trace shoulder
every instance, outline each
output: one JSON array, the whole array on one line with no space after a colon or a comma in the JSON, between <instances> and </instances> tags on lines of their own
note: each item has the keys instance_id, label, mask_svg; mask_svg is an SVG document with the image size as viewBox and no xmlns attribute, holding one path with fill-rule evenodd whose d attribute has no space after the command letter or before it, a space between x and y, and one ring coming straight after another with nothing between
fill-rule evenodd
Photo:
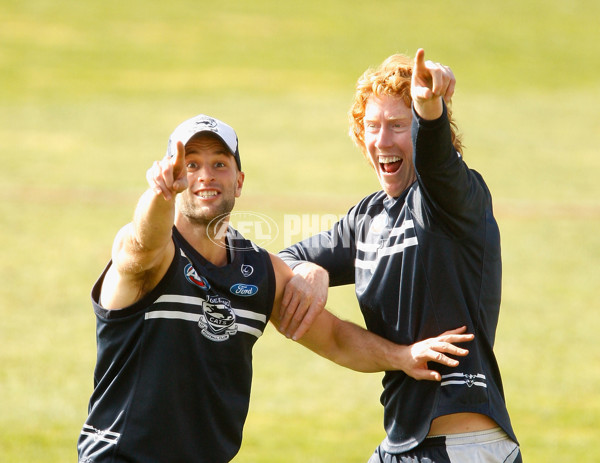
<instances>
[{"instance_id":1,"label":"shoulder","mask_svg":"<svg viewBox=\"0 0 600 463\"><path fill-rule=\"evenodd\" d=\"M352 207L349 210L344 217L341 222L346 222L348 227L355 229L364 219L379 213L384 208L384 201L387 197L386 193L382 190L373 193L365 197Z\"/></svg>"},{"instance_id":2,"label":"shoulder","mask_svg":"<svg viewBox=\"0 0 600 463\"><path fill-rule=\"evenodd\" d=\"M359 201L349 212L356 211L353 213L359 213L370 209L379 207L383 207L383 202L387 196L383 190L380 190L370 194Z\"/></svg>"},{"instance_id":3,"label":"shoulder","mask_svg":"<svg viewBox=\"0 0 600 463\"><path fill-rule=\"evenodd\" d=\"M281 258L276 255L269 253L270 260L273 267L274 272L278 287L281 283L284 287L293 275L293 271L291 269Z\"/></svg>"}]
</instances>

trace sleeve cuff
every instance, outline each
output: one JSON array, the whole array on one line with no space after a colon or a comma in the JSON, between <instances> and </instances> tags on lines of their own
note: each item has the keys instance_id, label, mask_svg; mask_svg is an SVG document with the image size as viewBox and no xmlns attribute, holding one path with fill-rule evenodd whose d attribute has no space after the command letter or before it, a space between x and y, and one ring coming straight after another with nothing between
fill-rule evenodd
<instances>
[{"instance_id":1,"label":"sleeve cuff","mask_svg":"<svg viewBox=\"0 0 600 463\"><path fill-rule=\"evenodd\" d=\"M432 120L427 120L423 118L417 113L415 109L414 104L411 104L411 109L413 114L413 118L415 119L419 126L429 128L434 128L447 122L447 107L445 101L442 99L443 108L442 113L439 118Z\"/></svg>"}]
</instances>

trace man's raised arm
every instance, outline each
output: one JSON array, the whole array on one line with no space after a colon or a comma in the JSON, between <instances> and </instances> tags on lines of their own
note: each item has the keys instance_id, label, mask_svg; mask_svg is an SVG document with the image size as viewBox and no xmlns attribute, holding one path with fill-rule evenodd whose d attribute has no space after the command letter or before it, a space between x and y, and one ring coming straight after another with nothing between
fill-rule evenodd
<instances>
[{"instance_id":1,"label":"man's raised arm","mask_svg":"<svg viewBox=\"0 0 600 463\"><path fill-rule=\"evenodd\" d=\"M148 170L147 179L151 186L140 198L136 207L133 221L119 231L114 241L112 253L112 264L105 277L101 290L100 301L105 309L117 309L126 307L136 302L156 286L167 270L173 258L174 250L172 239L172 229L174 221L176 195L187 188L187 181L185 163L185 148L179 141L176 156L155 162L152 168Z\"/></svg>"}]
</instances>

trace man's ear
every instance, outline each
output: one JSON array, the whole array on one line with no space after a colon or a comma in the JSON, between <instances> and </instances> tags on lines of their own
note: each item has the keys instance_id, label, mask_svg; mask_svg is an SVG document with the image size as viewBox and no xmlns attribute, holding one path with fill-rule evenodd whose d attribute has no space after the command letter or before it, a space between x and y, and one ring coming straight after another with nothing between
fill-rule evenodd
<instances>
[{"instance_id":1,"label":"man's ear","mask_svg":"<svg viewBox=\"0 0 600 463\"><path fill-rule=\"evenodd\" d=\"M241 196L241 193L245 177L245 176L244 172L240 171L238 171L237 175L235 196L236 198Z\"/></svg>"}]
</instances>

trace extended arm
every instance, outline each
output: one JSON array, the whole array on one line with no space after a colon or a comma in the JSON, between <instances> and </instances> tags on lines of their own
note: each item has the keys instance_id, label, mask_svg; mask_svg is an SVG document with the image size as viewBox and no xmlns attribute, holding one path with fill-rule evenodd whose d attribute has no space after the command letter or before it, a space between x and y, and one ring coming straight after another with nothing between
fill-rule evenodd
<instances>
[{"instance_id":1,"label":"extended arm","mask_svg":"<svg viewBox=\"0 0 600 463\"><path fill-rule=\"evenodd\" d=\"M466 342L473 339L473 335L464 335L465 327L446 332L435 338L428 339L409 346L395 344L350 322L341 320L325 309L315 321L308 332L299 342L316 353L342 366L361 372L374 372L394 370L401 370L416 380L441 380L441 375L427 366L429 361L455 368L460 362L445 355L467 356L468 350L455 347L454 343Z\"/></svg>"},{"instance_id":2,"label":"extended arm","mask_svg":"<svg viewBox=\"0 0 600 463\"><path fill-rule=\"evenodd\" d=\"M184 163L185 151L182 144L178 144L178 153L176 157L158 162L148 171L147 177L152 187L141 196L136 207L133 221L121 229L115 239L112 252L112 264L107 273L103 283L100 298L101 304L107 309L119 309L133 304L155 287L165 273L174 255L174 247L171 234L174 221L176 194L188 187Z\"/></svg>"},{"instance_id":3,"label":"extended arm","mask_svg":"<svg viewBox=\"0 0 600 463\"><path fill-rule=\"evenodd\" d=\"M299 342L316 353L342 366L361 372L374 372L392 370L401 370L416 380L441 380L440 374L436 371L428 368L427 362L434 362L453 367L458 366L458 361L445 355L466 356L469 350L456 347L455 343L467 342L473 340L473 335L464 334L466 327L446 332L435 338L428 339L409 346L399 345L368 331L353 323L339 319L328 311L323 309L318 315L306 333ZM271 321L279 328L279 309L283 293L283 287L293 276L291 271L278 257L272 256L278 287Z\"/></svg>"},{"instance_id":4,"label":"extended arm","mask_svg":"<svg viewBox=\"0 0 600 463\"><path fill-rule=\"evenodd\" d=\"M454 93L456 80L450 68L441 64L425 61L423 49L419 49L416 53L412 75L411 94L413 106L412 136L414 155L414 163L418 182L424 195L424 215L435 215L437 222L446 226L449 232L457 236L463 236L472 231L474 224L478 224L491 200L487 187L477 172L470 170L454 146L450 114L448 106Z\"/></svg>"}]
</instances>

